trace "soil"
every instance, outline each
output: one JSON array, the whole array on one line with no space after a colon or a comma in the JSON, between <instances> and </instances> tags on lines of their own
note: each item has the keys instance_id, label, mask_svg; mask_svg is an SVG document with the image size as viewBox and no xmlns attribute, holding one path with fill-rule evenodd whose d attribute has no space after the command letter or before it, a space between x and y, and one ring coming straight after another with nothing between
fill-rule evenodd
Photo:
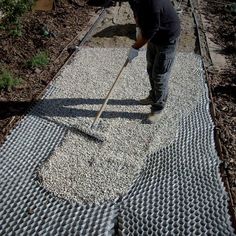
<instances>
[{"instance_id":1,"label":"soil","mask_svg":"<svg viewBox=\"0 0 236 236\"><path fill-rule=\"evenodd\" d=\"M73 46L77 45L79 40L73 40L83 30L90 19L105 1L93 1L97 6L90 2L74 0L72 1L61 1L61 4L57 4L56 9L50 12L33 12L26 14L22 20L22 28L23 36L14 38L4 31L0 31L0 59L1 66L7 68L22 78L23 83L9 91L2 90L0 93L0 142L2 143L20 118L24 115L35 100L39 99L41 95L49 83L73 51ZM234 208L236 203L236 110L235 106L236 98L236 32L235 28L236 22L236 14L228 11L225 5L230 3L230 1L208 0L203 1L191 0L195 3L194 8L197 13L202 15L207 22L201 30L207 34L209 41L220 47L216 54L222 56L225 60L221 66L212 64L206 68L209 81L209 86L212 96L215 114L215 121L218 137L220 141L220 147L219 154L223 162L225 171L226 171L229 185L228 191L232 197ZM117 2L115 8L114 6L107 8L107 16L105 20L100 23L93 37L85 46L96 47L130 47L135 37L135 25L132 16L132 12L126 8L121 8L120 8ZM180 0L176 6L183 10L180 15L182 31L178 50L184 52L192 52L199 53L199 46L191 7L190 6L190 0ZM27 67L25 62L39 51L47 51L51 62L44 68L31 69ZM50 34L46 37L41 34L46 26ZM129 19L124 24L124 19ZM128 2L122 1L122 5Z\"/></svg>"}]
</instances>

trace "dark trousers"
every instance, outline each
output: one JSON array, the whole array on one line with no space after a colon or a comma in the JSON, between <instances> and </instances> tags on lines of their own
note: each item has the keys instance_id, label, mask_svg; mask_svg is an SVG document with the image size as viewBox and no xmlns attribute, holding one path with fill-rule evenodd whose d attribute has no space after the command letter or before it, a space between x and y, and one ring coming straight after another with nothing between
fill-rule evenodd
<instances>
[{"instance_id":1,"label":"dark trousers","mask_svg":"<svg viewBox=\"0 0 236 236\"><path fill-rule=\"evenodd\" d=\"M178 39L172 42L164 45L157 45L149 42L147 46L147 52L146 56L147 60L147 70L149 77L151 88L149 95L153 101L153 104L151 108L152 112L159 111L163 109L166 103L168 95L168 84L170 76L171 69L175 58Z\"/></svg>"}]
</instances>

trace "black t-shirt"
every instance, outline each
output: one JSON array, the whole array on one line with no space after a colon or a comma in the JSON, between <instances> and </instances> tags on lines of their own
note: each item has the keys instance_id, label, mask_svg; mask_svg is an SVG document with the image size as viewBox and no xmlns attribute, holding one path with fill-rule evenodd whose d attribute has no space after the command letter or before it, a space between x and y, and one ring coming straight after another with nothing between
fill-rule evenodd
<instances>
[{"instance_id":1,"label":"black t-shirt","mask_svg":"<svg viewBox=\"0 0 236 236\"><path fill-rule=\"evenodd\" d=\"M180 33L180 21L178 16L170 0L129 0L130 5L133 11L135 16L138 20L138 24L141 29L143 37L151 40L151 42L158 44L167 43L172 41L179 37Z\"/></svg>"}]
</instances>

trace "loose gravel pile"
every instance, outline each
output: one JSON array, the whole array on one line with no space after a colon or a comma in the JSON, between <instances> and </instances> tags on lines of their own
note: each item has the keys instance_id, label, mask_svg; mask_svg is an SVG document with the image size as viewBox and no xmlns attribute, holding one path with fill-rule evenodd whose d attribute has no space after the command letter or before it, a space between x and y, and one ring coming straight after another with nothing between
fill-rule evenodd
<instances>
[{"instance_id":1,"label":"loose gravel pile","mask_svg":"<svg viewBox=\"0 0 236 236\"><path fill-rule=\"evenodd\" d=\"M102 117L101 128L107 140L103 143L96 142L81 134L77 128L84 124L92 123L97 111L126 59L127 49L100 49L84 48L78 54L73 62L65 68L54 84L55 90L52 94L46 97L39 106L39 114L46 119L68 127L68 132L61 146L56 149L49 160L43 165L39 172L43 185L58 196L83 203L100 202L116 198L128 190L137 175L142 169L146 154L170 144L175 138L178 130L180 117L189 113L198 102L204 85L200 74L202 69L196 54L178 54L172 73L170 84L170 93L166 108L161 115L159 120L155 125L145 124L144 119L151 109L147 106L139 106L137 100L148 95L149 85L146 69L145 51L141 51L139 57L131 64L126 67L110 101Z\"/></svg>"}]
</instances>

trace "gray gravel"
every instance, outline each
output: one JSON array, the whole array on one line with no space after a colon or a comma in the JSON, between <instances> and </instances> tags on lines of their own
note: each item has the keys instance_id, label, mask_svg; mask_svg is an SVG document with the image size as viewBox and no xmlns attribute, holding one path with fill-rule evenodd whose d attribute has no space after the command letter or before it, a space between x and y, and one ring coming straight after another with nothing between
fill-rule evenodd
<instances>
[{"instance_id":1,"label":"gray gravel","mask_svg":"<svg viewBox=\"0 0 236 236\"><path fill-rule=\"evenodd\" d=\"M127 48L102 49L84 48L78 54L73 62L65 68L54 84L56 90L40 103L40 115L46 119L68 127L68 132L62 144L54 152L49 160L41 167L39 174L42 178L45 187L59 196L68 199L72 199L83 203L100 202L113 199L126 192L143 166L146 154L170 144L175 138L179 126L179 122L182 115L187 115L198 102L204 86L201 76L202 67L198 56L191 54L178 54L173 70L170 85L170 95L166 108L155 125L145 124L143 121L151 108L138 105L137 100L148 95L149 83L146 72L145 51L141 51L139 56L133 63L128 65L123 72L122 77L102 118L102 131L108 140L103 143L94 142L78 132L75 128L85 124L91 123L110 87L116 77L126 58Z\"/></svg>"}]
</instances>

